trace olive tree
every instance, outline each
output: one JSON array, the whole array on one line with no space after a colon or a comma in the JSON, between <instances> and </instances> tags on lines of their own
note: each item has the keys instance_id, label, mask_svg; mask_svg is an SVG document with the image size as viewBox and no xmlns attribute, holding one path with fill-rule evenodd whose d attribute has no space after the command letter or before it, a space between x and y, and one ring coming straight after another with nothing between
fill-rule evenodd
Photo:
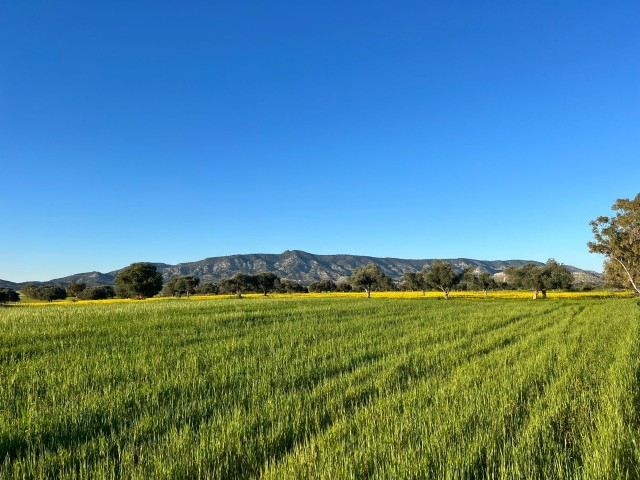
<instances>
[{"instance_id":1,"label":"olive tree","mask_svg":"<svg viewBox=\"0 0 640 480\"><path fill-rule=\"evenodd\" d=\"M552 289L569 289L573 281L573 276L569 270L564 266L560 264L553 259L549 259L545 265L537 265L533 263L526 264L521 267L510 267L505 270L505 274L514 285L525 289L533 290L533 299L537 299L540 293L543 299L547 297L547 290Z\"/></svg>"},{"instance_id":2,"label":"olive tree","mask_svg":"<svg viewBox=\"0 0 640 480\"><path fill-rule=\"evenodd\" d=\"M355 288L361 288L365 290L367 298L370 298L372 289L377 288L382 289L391 287L391 279L382 271L380 267L372 263L363 267L359 267L354 269L350 277L350 283Z\"/></svg>"},{"instance_id":3,"label":"olive tree","mask_svg":"<svg viewBox=\"0 0 640 480\"><path fill-rule=\"evenodd\" d=\"M336 283L329 279L324 279L311 283L308 287L308 291L314 293L330 292L334 292L338 290Z\"/></svg>"},{"instance_id":4,"label":"olive tree","mask_svg":"<svg viewBox=\"0 0 640 480\"><path fill-rule=\"evenodd\" d=\"M274 290L279 282L279 278L274 273L270 272L261 272L254 276L255 278L254 282L257 288L264 296L267 296L269 292Z\"/></svg>"},{"instance_id":5,"label":"olive tree","mask_svg":"<svg viewBox=\"0 0 640 480\"><path fill-rule=\"evenodd\" d=\"M200 282L199 278L192 275L188 275L186 276L182 276L172 277L164 286L162 290L163 295L168 296L176 296L180 297L184 295L188 297L195 292Z\"/></svg>"},{"instance_id":6,"label":"olive tree","mask_svg":"<svg viewBox=\"0 0 640 480\"><path fill-rule=\"evenodd\" d=\"M238 272L229 278L223 279L218 283L218 285L221 291L227 293L234 293L238 298L242 298L242 294L248 292L255 291L257 287L256 277L242 272Z\"/></svg>"},{"instance_id":7,"label":"olive tree","mask_svg":"<svg viewBox=\"0 0 640 480\"><path fill-rule=\"evenodd\" d=\"M425 267L420 273L424 278L427 285L432 288L440 290L444 293L445 299L449 299L449 291L460 282L461 274L456 272L452 264L443 260L434 260L430 265Z\"/></svg>"},{"instance_id":8,"label":"olive tree","mask_svg":"<svg viewBox=\"0 0 640 480\"><path fill-rule=\"evenodd\" d=\"M588 243L589 252L601 254L605 257L604 272L607 279L618 285L631 288L636 294L640 294L640 193L633 199L617 199L611 209L616 212L613 217L601 216L590 222L595 240Z\"/></svg>"},{"instance_id":9,"label":"olive tree","mask_svg":"<svg viewBox=\"0 0 640 480\"><path fill-rule=\"evenodd\" d=\"M424 297L429 286L423 273L424 272L405 272L403 276L404 278L404 283L407 289L413 291L421 291Z\"/></svg>"},{"instance_id":10,"label":"olive tree","mask_svg":"<svg viewBox=\"0 0 640 480\"><path fill-rule=\"evenodd\" d=\"M487 298L488 289L497 288L497 283L493 277L489 273L485 271L478 272L473 270L468 270L464 273L464 277L468 283L469 287L474 290L481 290L483 293L485 298Z\"/></svg>"}]
</instances>

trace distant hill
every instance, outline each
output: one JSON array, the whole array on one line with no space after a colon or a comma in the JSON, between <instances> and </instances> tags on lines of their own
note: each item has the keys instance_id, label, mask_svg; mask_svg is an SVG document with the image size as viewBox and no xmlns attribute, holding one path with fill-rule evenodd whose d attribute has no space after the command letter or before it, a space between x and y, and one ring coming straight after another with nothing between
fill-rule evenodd
<instances>
[{"instance_id":1,"label":"distant hill","mask_svg":"<svg viewBox=\"0 0 640 480\"><path fill-rule=\"evenodd\" d=\"M384 272L395 280L400 280L404 272L420 271L425 265L429 265L435 259L408 259L386 258L351 255L317 255L297 250L289 250L279 254L246 254L207 258L199 261L170 265L162 263L154 263L166 283L172 276L187 275L195 275L203 281L216 281L239 272L253 274L263 271L273 272L281 278L293 280L306 285L322 279L329 279L336 281L350 276L354 269L371 263L378 265ZM120 269L108 273L94 272L80 273L44 282L24 282L20 284L6 281L0 281L0 286L6 284L11 288L17 289L28 283L53 283L65 285L78 281L83 281L90 285L113 285ZM446 260L459 270L470 266L493 275L498 274L510 266L519 266L529 263L542 263L529 260L498 260L490 261L460 258ZM580 282L598 282L600 277L598 273L567 266Z\"/></svg>"},{"instance_id":2,"label":"distant hill","mask_svg":"<svg viewBox=\"0 0 640 480\"><path fill-rule=\"evenodd\" d=\"M19 289L21 288L21 284L16 283L4 280L0 280L0 288L9 288L15 290Z\"/></svg>"}]
</instances>

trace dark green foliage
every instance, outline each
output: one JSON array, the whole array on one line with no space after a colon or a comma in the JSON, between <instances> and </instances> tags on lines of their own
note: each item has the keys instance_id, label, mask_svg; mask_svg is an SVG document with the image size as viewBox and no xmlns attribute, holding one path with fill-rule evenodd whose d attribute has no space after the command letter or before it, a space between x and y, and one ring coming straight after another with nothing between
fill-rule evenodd
<instances>
[{"instance_id":1,"label":"dark green foliage","mask_svg":"<svg viewBox=\"0 0 640 480\"><path fill-rule=\"evenodd\" d=\"M329 279L324 279L326 280L322 280L315 282L311 283L308 287L308 291L314 293L333 292L338 290L337 286L333 281Z\"/></svg>"},{"instance_id":2,"label":"dark green foliage","mask_svg":"<svg viewBox=\"0 0 640 480\"><path fill-rule=\"evenodd\" d=\"M306 293L308 290L304 286L297 282L291 280L283 279L285 280L280 280L279 285L279 293Z\"/></svg>"},{"instance_id":3,"label":"dark green foliage","mask_svg":"<svg viewBox=\"0 0 640 480\"><path fill-rule=\"evenodd\" d=\"M153 264L145 262L139 262L131 265L122 270L115 279L115 286L116 292L119 297L141 299L154 296L160 292L162 288L162 277Z\"/></svg>"},{"instance_id":4,"label":"dark green foliage","mask_svg":"<svg viewBox=\"0 0 640 480\"><path fill-rule=\"evenodd\" d=\"M3 304L9 302L17 302L21 299L18 293L12 289L8 288L0 288L0 304Z\"/></svg>"},{"instance_id":5,"label":"dark green foliage","mask_svg":"<svg viewBox=\"0 0 640 480\"><path fill-rule=\"evenodd\" d=\"M350 283L354 289L364 289L368 298L370 298L371 289L387 290L391 287L392 281L381 269L380 267L372 263L365 266L354 269L350 279Z\"/></svg>"},{"instance_id":6,"label":"dark green foliage","mask_svg":"<svg viewBox=\"0 0 640 480\"><path fill-rule=\"evenodd\" d=\"M426 281L425 277L422 272L405 272L403 276L404 278L404 286L406 290L413 291L421 291L423 296L425 295L426 291L429 287L428 283Z\"/></svg>"},{"instance_id":7,"label":"dark green foliage","mask_svg":"<svg viewBox=\"0 0 640 480\"><path fill-rule=\"evenodd\" d=\"M91 287L78 293L77 298L83 300L100 300L107 299L115 297L115 289L110 286L94 286L96 287Z\"/></svg>"},{"instance_id":8,"label":"dark green foliage","mask_svg":"<svg viewBox=\"0 0 640 480\"><path fill-rule=\"evenodd\" d=\"M196 289L196 294L207 295L217 295L220 291L218 285L212 282L203 282L205 283L200 283Z\"/></svg>"},{"instance_id":9,"label":"dark green foliage","mask_svg":"<svg viewBox=\"0 0 640 480\"><path fill-rule=\"evenodd\" d=\"M472 270L468 270L464 272L463 277L467 284L467 287L472 290L482 290L486 298L488 290L497 288L498 285L494 278L487 272L479 272Z\"/></svg>"},{"instance_id":10,"label":"dark green foliage","mask_svg":"<svg viewBox=\"0 0 640 480\"><path fill-rule=\"evenodd\" d=\"M240 272L238 272L230 278L221 280L218 284L221 292L226 293L236 294L238 298L241 298L243 293L247 293L256 291L258 287L256 278L257 277Z\"/></svg>"},{"instance_id":11,"label":"dark green foliage","mask_svg":"<svg viewBox=\"0 0 640 480\"><path fill-rule=\"evenodd\" d=\"M67 294L66 289L60 286L56 285L44 285L42 286L36 286L28 289L28 296L37 300L51 302L55 300L62 300L67 298Z\"/></svg>"},{"instance_id":12,"label":"dark green foliage","mask_svg":"<svg viewBox=\"0 0 640 480\"><path fill-rule=\"evenodd\" d=\"M616 215L612 217L601 216L590 222L595 241L588 243L589 251L605 256L605 279L615 285L633 289L635 293L640 294L640 193L633 200L625 199L619 199L612 205L612 210L616 211Z\"/></svg>"},{"instance_id":13,"label":"dark green foliage","mask_svg":"<svg viewBox=\"0 0 640 480\"><path fill-rule=\"evenodd\" d=\"M171 278L169 282L165 284L162 290L162 294L165 296L175 296L180 297L184 295L188 297L192 294L195 293L200 282L199 278L192 275L188 275L186 276L180 276Z\"/></svg>"},{"instance_id":14,"label":"dark green foliage","mask_svg":"<svg viewBox=\"0 0 640 480\"><path fill-rule=\"evenodd\" d=\"M549 259L547 263L541 266L531 263L518 267L510 267L505 269L505 273L510 282L517 287L534 291L533 298L538 299L538 293L542 293L542 298L546 298L547 290L552 289L569 289L573 281L573 275L569 272L567 268L557 262L553 259Z\"/></svg>"},{"instance_id":15,"label":"dark green foliage","mask_svg":"<svg viewBox=\"0 0 640 480\"><path fill-rule=\"evenodd\" d=\"M85 282L80 281L78 282L74 282L70 284L66 287L67 296L72 297L78 297L78 294L82 292L86 289L87 286Z\"/></svg>"},{"instance_id":16,"label":"dark green foliage","mask_svg":"<svg viewBox=\"0 0 640 480\"><path fill-rule=\"evenodd\" d=\"M269 272L261 272L256 275L254 281L257 288L259 292L264 294L265 296L276 288L276 284L279 282L279 278L273 273Z\"/></svg>"},{"instance_id":17,"label":"dark green foliage","mask_svg":"<svg viewBox=\"0 0 640 480\"><path fill-rule=\"evenodd\" d=\"M32 284L27 284L20 290L21 294L25 297L30 298L35 298L34 295L35 290L38 288L38 285Z\"/></svg>"},{"instance_id":18,"label":"dark green foliage","mask_svg":"<svg viewBox=\"0 0 640 480\"><path fill-rule=\"evenodd\" d=\"M443 260L434 260L431 264L423 269L420 273L424 278L425 283L432 288L440 290L444 293L446 299L449 299L449 293L460 281L462 277L462 274L456 272L453 265Z\"/></svg>"}]
</instances>

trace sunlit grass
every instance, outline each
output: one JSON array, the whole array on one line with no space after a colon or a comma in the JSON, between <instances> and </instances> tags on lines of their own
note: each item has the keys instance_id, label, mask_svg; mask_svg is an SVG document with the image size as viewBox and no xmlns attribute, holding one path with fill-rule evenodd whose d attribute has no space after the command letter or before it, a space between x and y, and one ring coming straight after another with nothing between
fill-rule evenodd
<instances>
[{"instance_id":1,"label":"sunlit grass","mask_svg":"<svg viewBox=\"0 0 640 480\"><path fill-rule=\"evenodd\" d=\"M590 478L636 478L640 477L639 372L640 310L635 299L556 299L537 301L458 299L437 302L418 293L401 298L339 298L336 294L287 298L275 295L220 301L187 299L65 304L65 308L0 308L0 478Z\"/></svg>"}]
</instances>

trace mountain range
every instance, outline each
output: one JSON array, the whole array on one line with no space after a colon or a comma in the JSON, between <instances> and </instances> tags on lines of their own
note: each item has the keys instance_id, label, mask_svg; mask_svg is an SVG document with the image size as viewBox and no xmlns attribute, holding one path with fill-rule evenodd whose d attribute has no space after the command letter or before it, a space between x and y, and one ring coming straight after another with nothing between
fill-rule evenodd
<instances>
[{"instance_id":1,"label":"mountain range","mask_svg":"<svg viewBox=\"0 0 640 480\"><path fill-rule=\"evenodd\" d=\"M161 263L154 263L166 283L172 276L191 275L199 277L202 282L215 281L231 276L238 272L253 274L264 271L272 272L281 278L296 281L306 285L318 280L329 279L336 281L350 276L354 269L371 263L378 265L385 273L395 280L400 280L405 272L420 271L425 265L429 265L435 259L409 259L387 258L352 255L317 255L298 250L288 250L280 254L243 254L208 258L198 261L172 265ZM106 273L94 272L80 273L43 282L23 282L19 283L0 280L0 286L18 290L26 284L54 284L67 285L73 282L83 281L89 286L104 285L114 285L116 276L122 269ZM459 258L447 260L458 270L470 266L497 276L508 266L521 266L527 263L541 264L540 262L528 260L496 260L490 261ZM577 282L592 283L601 283L600 274L570 266L566 266L574 275Z\"/></svg>"}]
</instances>

